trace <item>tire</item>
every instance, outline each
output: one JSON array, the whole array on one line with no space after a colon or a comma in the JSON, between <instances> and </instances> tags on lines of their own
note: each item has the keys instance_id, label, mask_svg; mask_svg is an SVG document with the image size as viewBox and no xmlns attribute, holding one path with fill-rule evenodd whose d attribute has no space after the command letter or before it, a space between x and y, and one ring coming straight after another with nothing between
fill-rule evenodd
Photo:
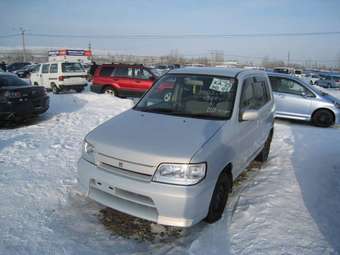
<instances>
[{"instance_id":1,"label":"tire","mask_svg":"<svg viewBox=\"0 0 340 255\"><path fill-rule=\"evenodd\" d=\"M84 89L83 88L80 88L76 89L77 94L78 93L81 93Z\"/></svg>"},{"instance_id":2,"label":"tire","mask_svg":"<svg viewBox=\"0 0 340 255\"><path fill-rule=\"evenodd\" d=\"M117 94L115 90L115 89L112 88L112 87L106 86L108 87L104 87L103 92L105 94L109 94L113 96L117 96Z\"/></svg>"},{"instance_id":3,"label":"tire","mask_svg":"<svg viewBox=\"0 0 340 255\"><path fill-rule=\"evenodd\" d=\"M210 202L209 209L208 213L204 221L210 224L215 222L219 220L221 218L225 208L231 188L231 182L229 177L226 171L223 171L220 175L215 186L213 194Z\"/></svg>"},{"instance_id":4,"label":"tire","mask_svg":"<svg viewBox=\"0 0 340 255\"><path fill-rule=\"evenodd\" d=\"M255 161L262 162L262 163L267 161L268 159L269 154L270 150L271 143L273 134L273 131L271 131L264 145L264 147L261 151L257 156L255 159Z\"/></svg>"},{"instance_id":5,"label":"tire","mask_svg":"<svg viewBox=\"0 0 340 255\"><path fill-rule=\"evenodd\" d=\"M324 127L329 127L333 125L335 121L333 113L329 110L325 109L318 109L312 116L312 122L315 126Z\"/></svg>"},{"instance_id":6,"label":"tire","mask_svg":"<svg viewBox=\"0 0 340 255\"><path fill-rule=\"evenodd\" d=\"M51 85L53 94L59 94L60 93L60 89L55 85Z\"/></svg>"}]
</instances>

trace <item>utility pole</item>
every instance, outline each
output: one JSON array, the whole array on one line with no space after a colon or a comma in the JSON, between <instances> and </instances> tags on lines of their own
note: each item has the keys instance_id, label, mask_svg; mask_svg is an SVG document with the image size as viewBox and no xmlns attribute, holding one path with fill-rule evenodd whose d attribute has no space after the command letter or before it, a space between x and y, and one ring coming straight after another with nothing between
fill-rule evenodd
<instances>
[{"instance_id":1,"label":"utility pole","mask_svg":"<svg viewBox=\"0 0 340 255\"><path fill-rule=\"evenodd\" d=\"M288 68L290 64L290 52L288 50L287 63Z\"/></svg>"},{"instance_id":2,"label":"utility pole","mask_svg":"<svg viewBox=\"0 0 340 255\"><path fill-rule=\"evenodd\" d=\"M26 30L21 27L18 29L20 29L22 38L22 42L23 56L23 62L26 62L26 53L25 38L25 34Z\"/></svg>"},{"instance_id":3,"label":"utility pole","mask_svg":"<svg viewBox=\"0 0 340 255\"><path fill-rule=\"evenodd\" d=\"M88 46L88 50L91 50L91 41L89 41Z\"/></svg>"}]
</instances>

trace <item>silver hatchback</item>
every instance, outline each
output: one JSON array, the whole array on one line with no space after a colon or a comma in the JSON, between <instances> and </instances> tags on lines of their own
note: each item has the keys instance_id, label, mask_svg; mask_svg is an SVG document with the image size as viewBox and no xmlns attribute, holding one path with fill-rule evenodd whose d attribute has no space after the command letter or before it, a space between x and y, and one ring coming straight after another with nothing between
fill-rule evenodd
<instances>
[{"instance_id":1,"label":"silver hatchback","mask_svg":"<svg viewBox=\"0 0 340 255\"><path fill-rule=\"evenodd\" d=\"M300 79L290 75L274 73L268 73L274 95L276 108L276 117L310 121L315 125L324 127L328 127L334 124L340 124L340 100L319 89L318 88L307 83Z\"/></svg>"},{"instance_id":2,"label":"silver hatchback","mask_svg":"<svg viewBox=\"0 0 340 255\"><path fill-rule=\"evenodd\" d=\"M204 219L210 223L217 221L223 213L234 180L247 166L255 158L260 161L267 161L273 132L274 102L268 78L265 72L250 70L215 68L184 68L171 71L158 80L133 109L127 111L102 124L87 135L84 142L82 156L78 163L79 181L81 187L90 198L104 205L132 215L165 225L188 227Z\"/></svg>"}]
</instances>

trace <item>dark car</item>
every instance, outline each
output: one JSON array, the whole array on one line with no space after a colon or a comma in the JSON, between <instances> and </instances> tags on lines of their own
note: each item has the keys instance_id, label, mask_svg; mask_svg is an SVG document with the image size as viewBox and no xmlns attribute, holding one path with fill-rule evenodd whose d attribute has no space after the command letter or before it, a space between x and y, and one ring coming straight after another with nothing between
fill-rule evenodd
<instances>
[{"instance_id":1,"label":"dark car","mask_svg":"<svg viewBox=\"0 0 340 255\"><path fill-rule=\"evenodd\" d=\"M29 78L31 73L37 65L35 64L31 65L27 65L22 68L12 72L18 76L18 77L23 78Z\"/></svg>"},{"instance_id":2,"label":"dark car","mask_svg":"<svg viewBox=\"0 0 340 255\"><path fill-rule=\"evenodd\" d=\"M23 119L36 115L41 114L47 111L49 107L49 97L46 92L46 88L39 86L32 86L19 78L15 75L6 73L0 73L0 121Z\"/></svg>"},{"instance_id":3,"label":"dark car","mask_svg":"<svg viewBox=\"0 0 340 255\"><path fill-rule=\"evenodd\" d=\"M104 64L97 68L93 77L91 91L98 93L106 93L111 94L117 96L140 96L151 87L153 83L159 76L151 70L153 69L141 65L119 64Z\"/></svg>"},{"instance_id":4,"label":"dark car","mask_svg":"<svg viewBox=\"0 0 340 255\"><path fill-rule=\"evenodd\" d=\"M32 65L31 64L30 62L16 62L14 63L13 63L7 66L7 71L9 72L13 72L22 68L28 65Z\"/></svg>"}]
</instances>

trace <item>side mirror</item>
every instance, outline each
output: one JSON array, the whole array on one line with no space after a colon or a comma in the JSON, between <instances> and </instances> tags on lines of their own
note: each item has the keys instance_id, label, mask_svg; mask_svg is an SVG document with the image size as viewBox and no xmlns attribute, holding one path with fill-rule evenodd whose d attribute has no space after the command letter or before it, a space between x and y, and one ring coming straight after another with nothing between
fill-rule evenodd
<instances>
[{"instance_id":1,"label":"side mirror","mask_svg":"<svg viewBox=\"0 0 340 255\"><path fill-rule=\"evenodd\" d=\"M241 120L244 121L250 121L257 120L259 117L258 111L254 110L247 110L241 113Z\"/></svg>"}]
</instances>

